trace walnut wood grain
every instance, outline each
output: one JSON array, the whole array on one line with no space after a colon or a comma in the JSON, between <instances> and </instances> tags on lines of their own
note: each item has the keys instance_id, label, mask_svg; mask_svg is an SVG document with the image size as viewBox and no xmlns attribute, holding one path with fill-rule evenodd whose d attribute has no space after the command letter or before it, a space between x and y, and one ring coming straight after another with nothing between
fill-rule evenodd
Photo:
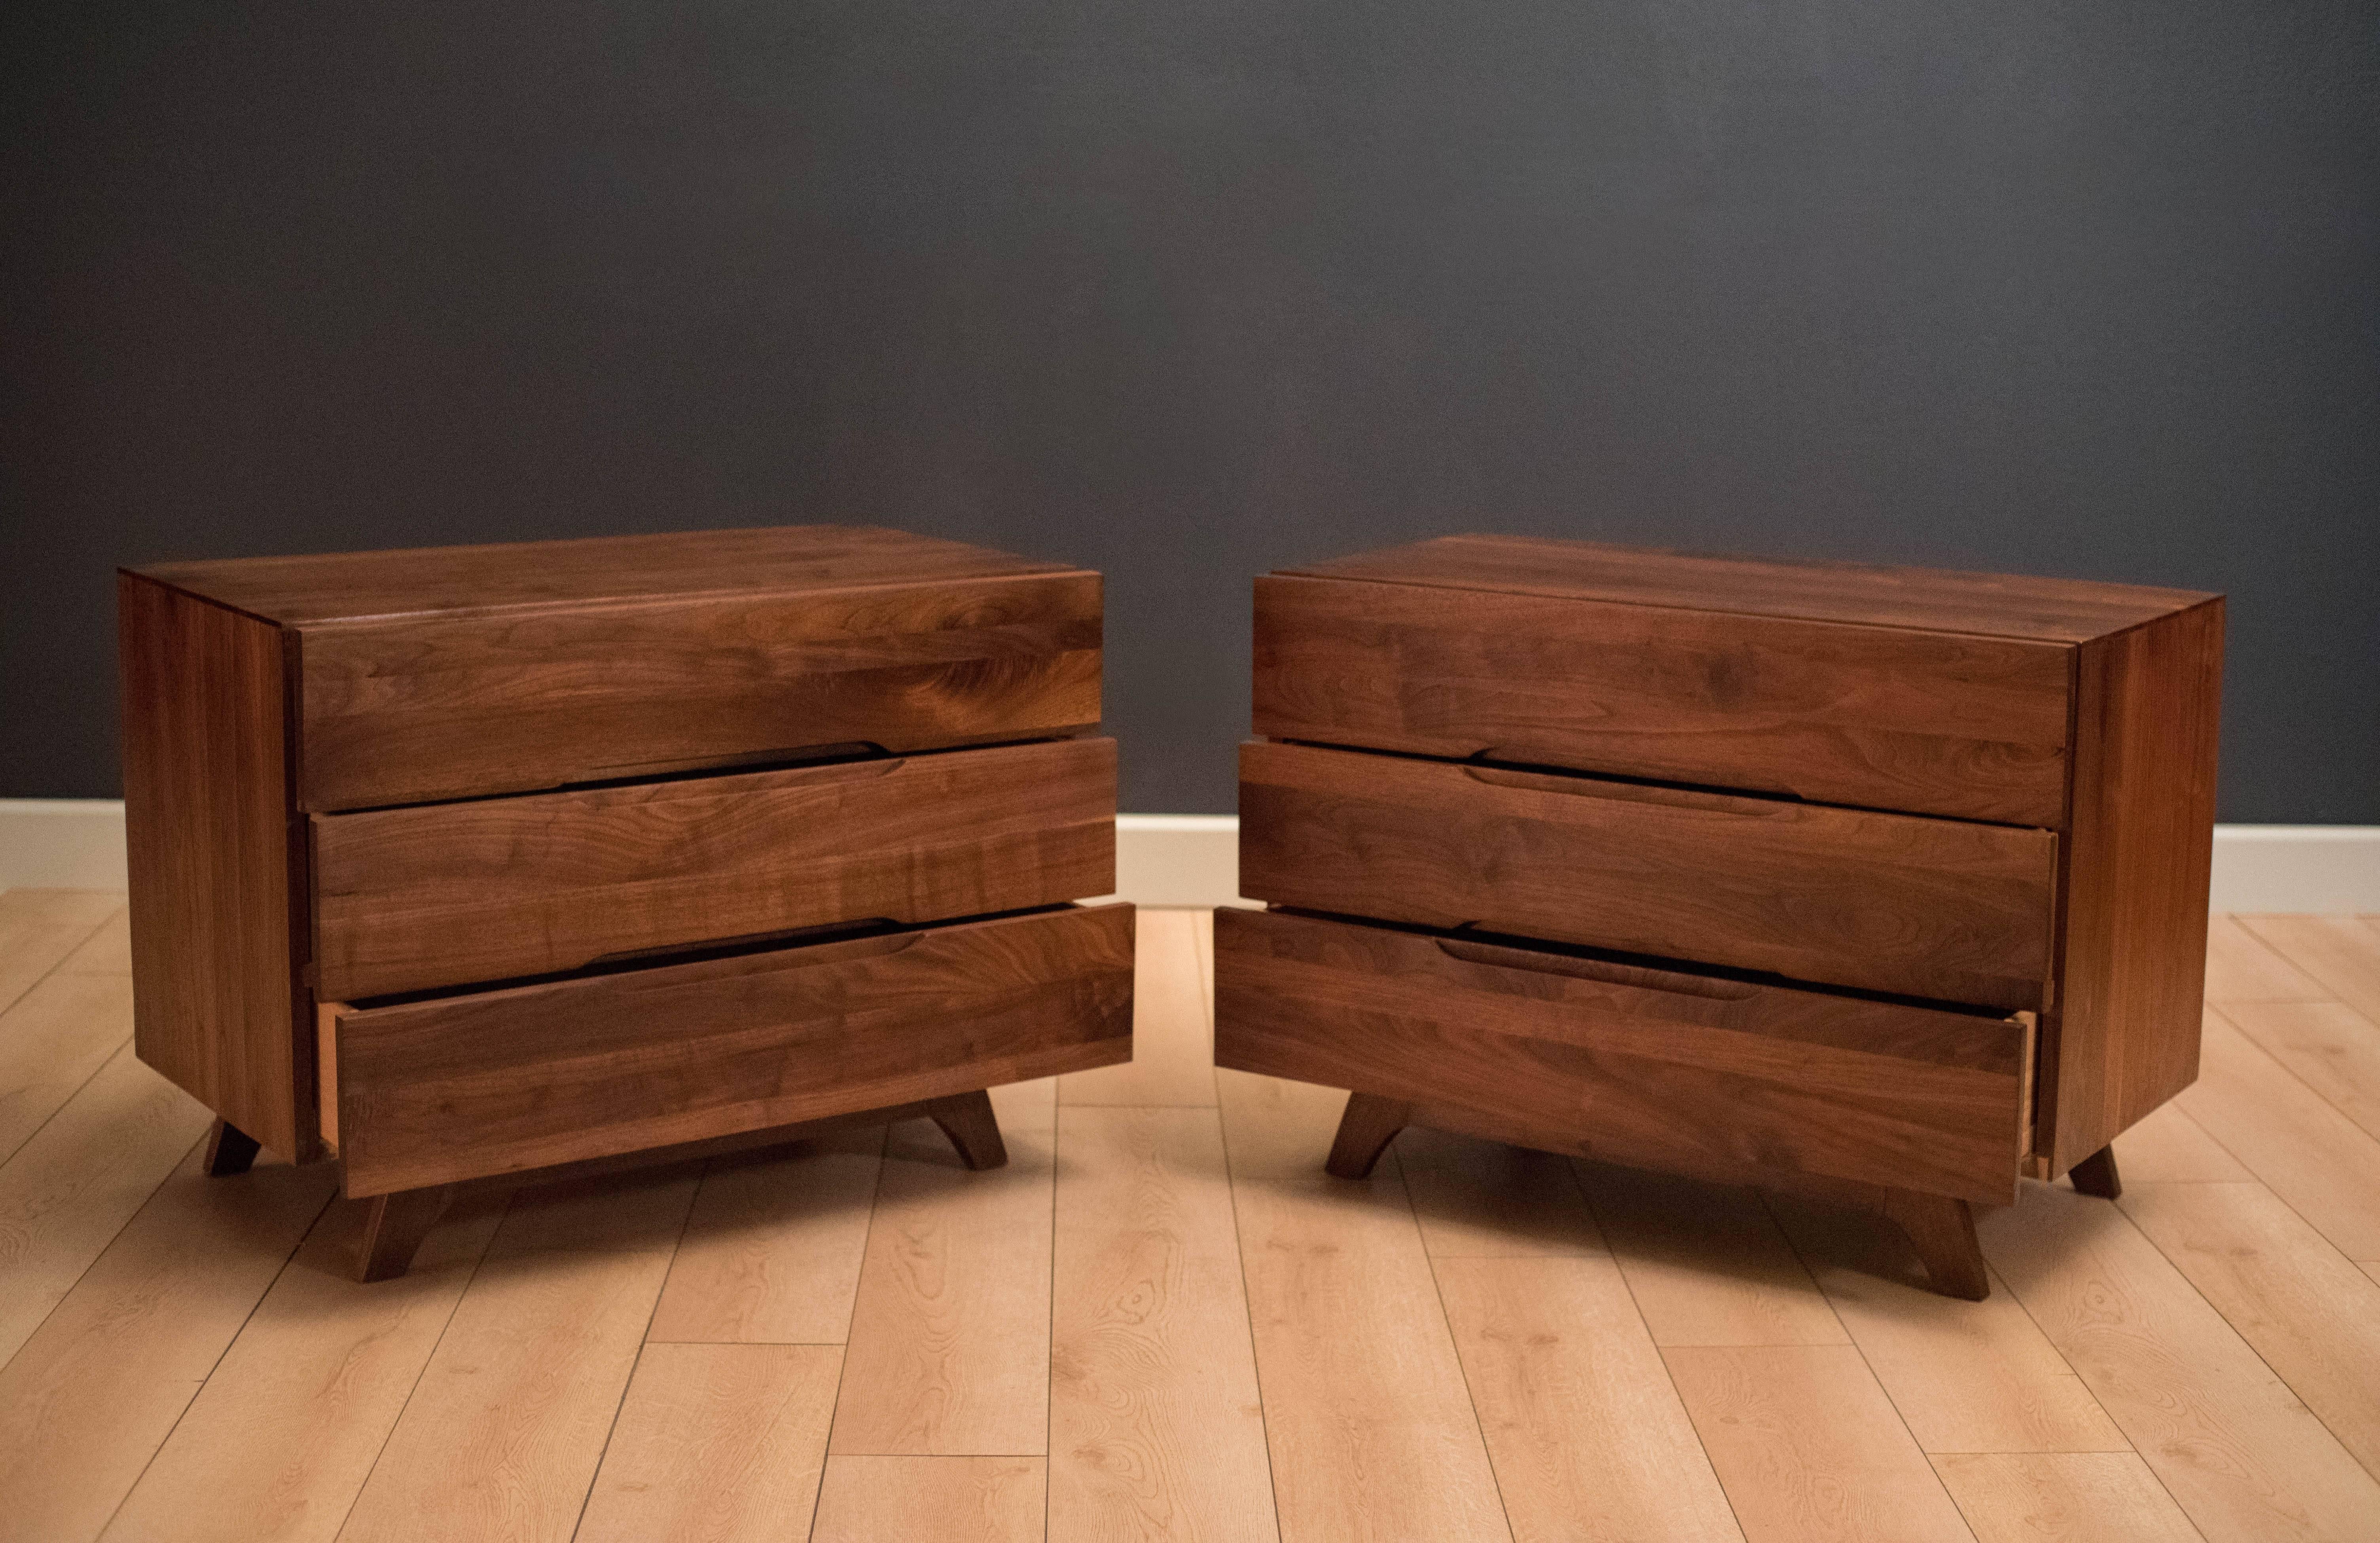
<instances>
[{"instance_id":1,"label":"walnut wood grain","mask_svg":"<svg viewBox=\"0 0 2380 1543\"><path fill-rule=\"evenodd\" d=\"M1670 552L1556 539L1465 533L1288 569L1298 574L1693 609L1767 617L1800 617L1883 627L1918 627L1998 637L2081 642L2154 620L2213 598L2205 593L2068 578Z\"/></svg>"},{"instance_id":2,"label":"walnut wood grain","mask_svg":"<svg viewBox=\"0 0 2380 1543\"><path fill-rule=\"evenodd\" d=\"M1216 917L1217 1063L1427 1106L1472 1108L1512 1126L1563 1134L1565 1148L1624 1162L1745 1166L2004 1204L2014 1196L2025 1028L2016 1021L1728 981L1719 991L1665 988L1666 972L1617 970L1598 979L1598 964L1297 916L1228 910ZM1437 1123L1416 1110L1412 1124Z\"/></svg>"},{"instance_id":3,"label":"walnut wood grain","mask_svg":"<svg viewBox=\"0 0 2380 1543\"><path fill-rule=\"evenodd\" d=\"M141 1060L268 1148L301 1161L316 1152L310 1110L313 1069L298 976L303 965L303 873L290 844L289 744L284 636L273 626L128 573L118 580L127 846L137 1052Z\"/></svg>"},{"instance_id":4,"label":"walnut wood grain","mask_svg":"<svg viewBox=\"0 0 2380 1543\"><path fill-rule=\"evenodd\" d=\"M766 595L735 594L531 611L459 612L307 625L300 629L305 734L298 787L303 807L322 810L513 792L768 759L789 759L816 747L863 743L894 752L1072 733L1100 718L1100 578L1076 573Z\"/></svg>"},{"instance_id":5,"label":"walnut wood grain","mask_svg":"<svg viewBox=\"0 0 2380 1543\"><path fill-rule=\"evenodd\" d=\"M2014 1009L2038 1006L2047 966L2057 838L2049 832L1294 746L1257 743L1244 746L1241 761L1241 893L1278 905L1448 928L1464 927L1778 973L1806 980Z\"/></svg>"},{"instance_id":6,"label":"walnut wood grain","mask_svg":"<svg viewBox=\"0 0 2380 1543\"><path fill-rule=\"evenodd\" d=\"M951 1095L1130 1058L1133 908L1120 905L1059 911L343 1013L337 1015L338 1126L347 1194L364 1196L623 1153Z\"/></svg>"},{"instance_id":7,"label":"walnut wood grain","mask_svg":"<svg viewBox=\"0 0 2380 1543\"><path fill-rule=\"evenodd\" d=\"M2058 1002L2044 1015L2041 1107L2034 1144L2052 1172L2065 1172L2192 1083L2197 1075L2207 930L2224 611L2220 599L2082 648L2079 658L2072 828L2065 844Z\"/></svg>"},{"instance_id":8,"label":"walnut wood grain","mask_svg":"<svg viewBox=\"0 0 2380 1543\"><path fill-rule=\"evenodd\" d=\"M910 924L1055 904L1113 891L1115 753L1112 740L1081 739L528 796L313 817L319 993L342 999L569 970L607 955L877 918Z\"/></svg>"},{"instance_id":9,"label":"walnut wood grain","mask_svg":"<svg viewBox=\"0 0 2380 1543\"><path fill-rule=\"evenodd\" d=\"M878 527L808 525L594 537L572 540L164 563L139 569L143 575L275 623L293 625L441 612L556 608L651 598L812 591L1083 572L1067 565L1034 561L990 549Z\"/></svg>"},{"instance_id":10,"label":"walnut wood grain","mask_svg":"<svg viewBox=\"0 0 2380 1543\"><path fill-rule=\"evenodd\" d=\"M1457 758L1481 758L1789 794L1810 799L2056 828L2064 824L2073 649L2070 644L1878 626L1423 584L1272 576L1256 580L1254 724L1258 735Z\"/></svg>"}]
</instances>

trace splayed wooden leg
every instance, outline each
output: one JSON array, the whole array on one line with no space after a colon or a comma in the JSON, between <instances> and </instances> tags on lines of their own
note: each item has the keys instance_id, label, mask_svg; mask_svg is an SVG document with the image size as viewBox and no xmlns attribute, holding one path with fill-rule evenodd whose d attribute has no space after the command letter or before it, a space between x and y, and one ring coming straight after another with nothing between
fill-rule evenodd
<instances>
[{"instance_id":1,"label":"splayed wooden leg","mask_svg":"<svg viewBox=\"0 0 2380 1543\"><path fill-rule=\"evenodd\" d=\"M1410 1121L1412 1103L1355 1091L1350 1095L1325 1168L1332 1175L1352 1180L1368 1177L1385 1148Z\"/></svg>"},{"instance_id":2,"label":"splayed wooden leg","mask_svg":"<svg viewBox=\"0 0 2380 1543\"><path fill-rule=\"evenodd\" d=\"M928 1100L926 1112L953 1144L967 1168L978 1171L1002 1167L1009 1160L988 1092L980 1091Z\"/></svg>"},{"instance_id":3,"label":"splayed wooden leg","mask_svg":"<svg viewBox=\"0 0 2380 1543\"><path fill-rule=\"evenodd\" d=\"M394 1279L405 1273L429 1231L445 1210L455 1191L452 1185L443 1185L372 1197L364 1203L369 1207L358 1249L355 1279L367 1282Z\"/></svg>"},{"instance_id":4,"label":"splayed wooden leg","mask_svg":"<svg viewBox=\"0 0 2380 1543\"><path fill-rule=\"evenodd\" d=\"M2113 1150L2110 1145L2080 1160L2070 1171L2069 1177L2072 1186L2078 1193L2111 1200L2117 1199L2121 1195L2121 1185Z\"/></svg>"},{"instance_id":5,"label":"splayed wooden leg","mask_svg":"<svg viewBox=\"0 0 2380 1543\"><path fill-rule=\"evenodd\" d=\"M210 1176L230 1176L246 1172L251 1168L261 1149L259 1142L220 1117L213 1123L207 1138L203 1158L204 1172Z\"/></svg>"},{"instance_id":6,"label":"splayed wooden leg","mask_svg":"<svg viewBox=\"0 0 2380 1543\"><path fill-rule=\"evenodd\" d=\"M1972 1301L1983 1301L1989 1294L1988 1279L1968 1202L1962 1199L1904 1192L1885 1204L1886 1214L1909 1236L1927 1271L1933 1289L1941 1294Z\"/></svg>"}]
</instances>

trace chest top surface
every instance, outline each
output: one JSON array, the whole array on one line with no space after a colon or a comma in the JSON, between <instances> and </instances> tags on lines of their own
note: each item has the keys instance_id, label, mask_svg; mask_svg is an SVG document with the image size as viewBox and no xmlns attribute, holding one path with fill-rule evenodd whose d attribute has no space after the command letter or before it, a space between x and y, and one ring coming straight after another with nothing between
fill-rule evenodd
<instances>
[{"instance_id":1,"label":"chest top surface","mask_svg":"<svg viewBox=\"0 0 2380 1543\"><path fill-rule=\"evenodd\" d=\"M1553 539L1467 534L1445 537L1279 571L1283 575L1506 592L1630 604L2079 643L2128 629L2219 598L2209 593L2072 579L1677 553Z\"/></svg>"},{"instance_id":2,"label":"chest top surface","mask_svg":"<svg viewBox=\"0 0 2380 1543\"><path fill-rule=\"evenodd\" d=\"M882 528L819 525L603 537L559 541L156 564L129 571L272 622L292 626L425 614L539 609L697 596L774 595L1083 573L1066 565L1038 562L997 551Z\"/></svg>"}]
</instances>

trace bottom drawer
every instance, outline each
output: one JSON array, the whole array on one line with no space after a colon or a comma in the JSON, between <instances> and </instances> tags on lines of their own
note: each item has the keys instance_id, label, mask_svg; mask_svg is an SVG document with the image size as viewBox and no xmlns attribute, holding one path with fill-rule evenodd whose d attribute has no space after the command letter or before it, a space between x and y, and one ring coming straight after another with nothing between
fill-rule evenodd
<instances>
[{"instance_id":1,"label":"bottom drawer","mask_svg":"<svg viewBox=\"0 0 2380 1543\"><path fill-rule=\"evenodd\" d=\"M1573 1148L1622 1162L1698 1169L1773 1168L2001 1204L2013 1199L2029 1098L2030 1016L1973 1014L1441 937L1287 913L1220 910L1214 925L1217 1064L1429 1105L1486 1111L1508 1127L1568 1133Z\"/></svg>"},{"instance_id":2,"label":"bottom drawer","mask_svg":"<svg viewBox=\"0 0 2380 1543\"><path fill-rule=\"evenodd\" d=\"M367 1196L636 1151L948 1095L1130 1060L1135 917L1129 904L1075 908L377 1006L323 1003L320 1014L324 1137L342 1156L347 1195Z\"/></svg>"}]
</instances>

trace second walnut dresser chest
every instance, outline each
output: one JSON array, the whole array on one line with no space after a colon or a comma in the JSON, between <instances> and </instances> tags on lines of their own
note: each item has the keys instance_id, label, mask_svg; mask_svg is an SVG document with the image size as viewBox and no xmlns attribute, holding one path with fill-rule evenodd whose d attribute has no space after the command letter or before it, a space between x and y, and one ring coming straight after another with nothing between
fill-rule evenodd
<instances>
[{"instance_id":1,"label":"second walnut dresser chest","mask_svg":"<svg viewBox=\"0 0 2380 1543\"><path fill-rule=\"evenodd\" d=\"M1257 581L1255 730L1241 760L1242 893L1271 907L1217 917L1218 1063L1353 1090L1331 1167L1360 1174L1404 1124L1437 1126L1643 1166L1833 1196L1877 1207L1907 1229L1943 1291L1983 1294L1969 1204L2010 1202L2021 1173L2113 1192L2112 1138L2196 1077L2223 614L2221 597L2097 583L1676 555L1572 542L1469 535L1270 575Z\"/></svg>"}]
</instances>

